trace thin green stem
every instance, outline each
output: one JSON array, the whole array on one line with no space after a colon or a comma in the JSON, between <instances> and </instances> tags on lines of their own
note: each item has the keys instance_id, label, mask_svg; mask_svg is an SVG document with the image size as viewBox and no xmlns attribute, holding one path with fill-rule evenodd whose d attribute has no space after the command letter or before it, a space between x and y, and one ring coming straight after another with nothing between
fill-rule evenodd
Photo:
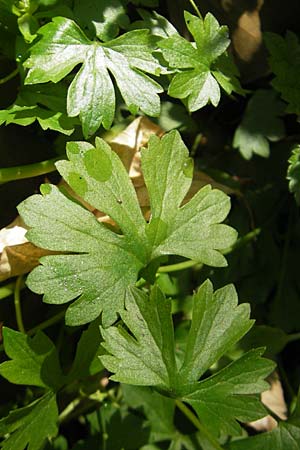
<instances>
[{"instance_id":1,"label":"thin green stem","mask_svg":"<svg viewBox=\"0 0 300 450\"><path fill-rule=\"evenodd\" d=\"M20 295L21 287L23 280L23 276L19 276L16 281L15 285L14 296L14 300L16 319L18 328L20 332L25 333L25 328L23 322L21 304L21 300Z\"/></svg>"},{"instance_id":2,"label":"thin green stem","mask_svg":"<svg viewBox=\"0 0 300 450\"><path fill-rule=\"evenodd\" d=\"M65 314L65 310L64 310L43 322L38 325L35 327L29 330L28 330L26 334L30 336L35 334L37 331L45 329L58 322L63 318ZM4 347L2 343L0 346L0 352L2 352L4 351Z\"/></svg>"},{"instance_id":3,"label":"thin green stem","mask_svg":"<svg viewBox=\"0 0 300 450\"><path fill-rule=\"evenodd\" d=\"M300 333L295 333L288 335L288 339L287 337L288 343L293 342L299 340L300 340Z\"/></svg>"},{"instance_id":4,"label":"thin green stem","mask_svg":"<svg viewBox=\"0 0 300 450\"><path fill-rule=\"evenodd\" d=\"M259 228L255 228L255 229L251 231L237 240L234 245L230 247L221 253L225 254L225 255L230 253L235 250L244 246L253 240L261 233L261 229Z\"/></svg>"},{"instance_id":5,"label":"thin green stem","mask_svg":"<svg viewBox=\"0 0 300 450\"><path fill-rule=\"evenodd\" d=\"M0 300L4 299L8 297L14 293L15 287L15 282L12 282L0 288Z\"/></svg>"},{"instance_id":6,"label":"thin green stem","mask_svg":"<svg viewBox=\"0 0 300 450\"><path fill-rule=\"evenodd\" d=\"M56 170L55 164L60 158L57 157L52 159L32 164L20 166L11 167L7 168L0 168L0 183L3 183L11 181L33 177L46 174L52 172Z\"/></svg>"},{"instance_id":7,"label":"thin green stem","mask_svg":"<svg viewBox=\"0 0 300 450\"><path fill-rule=\"evenodd\" d=\"M170 265L161 266L158 270L159 273L173 272L182 270L198 265L202 267L202 264L197 261L191 260L187 260L189 261L185 261L178 263Z\"/></svg>"},{"instance_id":8,"label":"thin green stem","mask_svg":"<svg viewBox=\"0 0 300 450\"><path fill-rule=\"evenodd\" d=\"M175 402L177 407L182 411L182 412L190 421L207 439L216 450L223 450L219 443L210 433L199 420L191 410L184 403L177 399Z\"/></svg>"},{"instance_id":9,"label":"thin green stem","mask_svg":"<svg viewBox=\"0 0 300 450\"><path fill-rule=\"evenodd\" d=\"M26 333L29 335L34 335L37 331L45 329L56 323L57 323L63 318L65 314L65 310L62 311L48 319L31 329Z\"/></svg>"},{"instance_id":10,"label":"thin green stem","mask_svg":"<svg viewBox=\"0 0 300 450\"><path fill-rule=\"evenodd\" d=\"M202 16L199 9L194 0L189 0L190 2L190 3L194 9L200 19L202 20Z\"/></svg>"},{"instance_id":11,"label":"thin green stem","mask_svg":"<svg viewBox=\"0 0 300 450\"><path fill-rule=\"evenodd\" d=\"M70 402L64 410L60 413L58 421L61 423L65 420L68 415L73 412L80 403L81 402L81 398L76 398L71 402Z\"/></svg>"},{"instance_id":12,"label":"thin green stem","mask_svg":"<svg viewBox=\"0 0 300 450\"><path fill-rule=\"evenodd\" d=\"M192 260L188 260L182 262L170 265L161 266L158 270L159 273L166 273L178 271L193 267L198 265L200 269L203 265L197 261ZM261 230L260 228L256 228L240 238L236 242L233 246L227 249L222 252L223 254L227 254L239 248L244 246L256 238L260 234Z\"/></svg>"},{"instance_id":13,"label":"thin green stem","mask_svg":"<svg viewBox=\"0 0 300 450\"><path fill-rule=\"evenodd\" d=\"M291 241L293 226L293 209L290 209L288 220L288 224L284 245L282 256L281 267L279 275L279 279L278 284L276 295L274 301L274 305L277 305L281 300L284 287L284 284L287 270L288 262L288 255Z\"/></svg>"},{"instance_id":14,"label":"thin green stem","mask_svg":"<svg viewBox=\"0 0 300 450\"><path fill-rule=\"evenodd\" d=\"M14 69L11 73L4 77L0 79L0 85L4 84L15 77L19 72L18 68Z\"/></svg>"}]
</instances>

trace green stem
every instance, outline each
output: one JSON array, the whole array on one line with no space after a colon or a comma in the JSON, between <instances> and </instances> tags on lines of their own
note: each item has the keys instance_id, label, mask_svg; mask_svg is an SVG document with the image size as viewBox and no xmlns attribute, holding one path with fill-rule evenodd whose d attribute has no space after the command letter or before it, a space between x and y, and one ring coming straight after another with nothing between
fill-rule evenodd
<instances>
[{"instance_id":1,"label":"green stem","mask_svg":"<svg viewBox=\"0 0 300 450\"><path fill-rule=\"evenodd\" d=\"M80 404L81 400L80 398L75 398L72 402L68 404L66 408L60 413L58 421L61 423L65 420L68 415L74 411L79 404Z\"/></svg>"},{"instance_id":2,"label":"green stem","mask_svg":"<svg viewBox=\"0 0 300 450\"><path fill-rule=\"evenodd\" d=\"M18 68L17 68L11 72L11 73L4 77L0 79L0 85L4 84L15 77L19 72Z\"/></svg>"},{"instance_id":3,"label":"green stem","mask_svg":"<svg viewBox=\"0 0 300 450\"><path fill-rule=\"evenodd\" d=\"M182 411L182 412L199 431L203 434L216 450L223 450L222 448L216 439L209 432L203 425L195 415L184 403L177 399L175 402L177 407Z\"/></svg>"},{"instance_id":4,"label":"green stem","mask_svg":"<svg viewBox=\"0 0 300 450\"><path fill-rule=\"evenodd\" d=\"M190 3L194 9L200 19L202 20L202 16L199 9L194 0L189 0L190 2Z\"/></svg>"},{"instance_id":5,"label":"green stem","mask_svg":"<svg viewBox=\"0 0 300 450\"><path fill-rule=\"evenodd\" d=\"M57 314L46 320L35 327L29 330L28 330L27 334L30 335L34 335L37 331L45 329L52 325L53 325L58 322L63 318L65 314L65 309Z\"/></svg>"},{"instance_id":6,"label":"green stem","mask_svg":"<svg viewBox=\"0 0 300 450\"><path fill-rule=\"evenodd\" d=\"M159 273L172 272L183 270L194 266L197 265L197 264L202 266L202 264L197 261L191 260L187 260L189 261L185 261L178 263L170 265L161 266L158 270Z\"/></svg>"},{"instance_id":7,"label":"green stem","mask_svg":"<svg viewBox=\"0 0 300 450\"><path fill-rule=\"evenodd\" d=\"M234 245L230 247L221 253L225 254L225 255L230 253L235 250L244 246L253 240L261 233L261 229L259 228L255 228L255 229L251 231L237 240Z\"/></svg>"},{"instance_id":8,"label":"green stem","mask_svg":"<svg viewBox=\"0 0 300 450\"><path fill-rule=\"evenodd\" d=\"M0 300L4 299L8 297L14 293L15 288L15 284L13 281L12 283L8 283L8 284L0 288Z\"/></svg>"},{"instance_id":9,"label":"green stem","mask_svg":"<svg viewBox=\"0 0 300 450\"><path fill-rule=\"evenodd\" d=\"M57 314L49 319L41 323L35 327L29 330L28 330L26 334L30 336L35 334L37 331L45 329L52 325L53 325L58 322L64 317L65 313L65 311L61 311L61 312ZM4 351L4 347L2 343L0 346L0 352L2 352Z\"/></svg>"},{"instance_id":10,"label":"green stem","mask_svg":"<svg viewBox=\"0 0 300 450\"><path fill-rule=\"evenodd\" d=\"M294 210L290 209L288 220L288 224L284 245L282 256L281 267L279 275L278 285L276 295L274 301L274 305L279 305L277 304L281 301L287 269L288 264L288 253L289 251L292 234L293 228L293 211Z\"/></svg>"},{"instance_id":11,"label":"green stem","mask_svg":"<svg viewBox=\"0 0 300 450\"><path fill-rule=\"evenodd\" d=\"M182 262L170 265L161 266L158 270L159 273L165 273L179 271L198 265L200 269L203 265L197 261L192 260L188 260ZM222 251L223 254L227 254L239 248L244 246L250 242L254 239L260 234L261 230L260 228L257 228L238 239L234 245L226 250Z\"/></svg>"},{"instance_id":12,"label":"green stem","mask_svg":"<svg viewBox=\"0 0 300 450\"><path fill-rule=\"evenodd\" d=\"M20 166L5 168L0 168L0 183L3 183L11 181L33 177L46 174L51 172L56 171L55 162L62 158L55 158L44 161L32 164Z\"/></svg>"},{"instance_id":13,"label":"green stem","mask_svg":"<svg viewBox=\"0 0 300 450\"><path fill-rule=\"evenodd\" d=\"M21 300L20 295L21 287L23 279L23 276L19 276L16 281L15 285L14 296L14 301L16 317L17 324L18 328L21 333L25 333L25 328L23 322L21 306Z\"/></svg>"},{"instance_id":14,"label":"green stem","mask_svg":"<svg viewBox=\"0 0 300 450\"><path fill-rule=\"evenodd\" d=\"M295 341L300 340L300 333L295 333L288 335L288 339L287 337L288 343L291 342Z\"/></svg>"}]
</instances>

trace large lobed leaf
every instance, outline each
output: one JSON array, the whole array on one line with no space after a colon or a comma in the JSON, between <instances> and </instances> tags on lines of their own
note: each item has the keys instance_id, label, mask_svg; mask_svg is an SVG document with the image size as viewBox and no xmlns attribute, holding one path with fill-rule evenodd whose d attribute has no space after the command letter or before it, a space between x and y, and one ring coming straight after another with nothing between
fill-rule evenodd
<instances>
[{"instance_id":1,"label":"large lobed leaf","mask_svg":"<svg viewBox=\"0 0 300 450\"><path fill-rule=\"evenodd\" d=\"M9 435L0 445L3 450L25 450L25 448L29 450L41 450L49 438L54 437L58 431L57 423L58 419L58 411L54 392L47 392L44 396L27 406L11 412L8 416L0 420L0 436Z\"/></svg>"},{"instance_id":2,"label":"large lobed leaf","mask_svg":"<svg viewBox=\"0 0 300 450\"><path fill-rule=\"evenodd\" d=\"M188 337L183 364L176 363L175 354L174 333L171 312L171 304L157 287L153 288L150 296L134 288L127 294L125 304L126 309L121 313L121 317L129 332L122 326L101 329L104 340L103 346L109 354L100 357L105 367L113 373L111 379L129 384L141 386L154 386L161 392L172 397L179 398L192 405L203 423L214 433L221 432L232 435L239 434L241 430L237 420L242 422L254 420L266 414L256 394L268 389L268 385L263 379L274 369L274 363L260 357L264 350L258 349L247 352L242 357L208 378L201 380L206 371L234 344L250 329L253 323L249 318L250 310L248 304L238 305L237 295L233 286L229 285L214 292L211 282L207 280L194 296L192 322Z\"/></svg>"},{"instance_id":3,"label":"large lobed leaf","mask_svg":"<svg viewBox=\"0 0 300 450\"><path fill-rule=\"evenodd\" d=\"M82 123L84 136L89 137L103 124L104 128L109 129L113 121L115 110L115 93L110 74L114 78L124 100L131 112L135 113L140 109L146 114L153 116L159 115L160 109L160 102L158 94L163 90L160 85L143 73L158 74L162 67L152 55L155 45L156 38L150 35L149 30L135 30L128 32L117 38L104 43L97 40L91 41L73 20L62 17L54 17L53 21L40 28L39 32L41 39L32 46L29 59L23 64L30 69L25 80L26 84L44 83L50 81L56 83L64 78L79 64L82 64L69 87L67 99L67 110L70 117L79 116Z\"/></svg>"},{"instance_id":4,"label":"large lobed leaf","mask_svg":"<svg viewBox=\"0 0 300 450\"><path fill-rule=\"evenodd\" d=\"M191 43L179 35L175 34L166 39L163 39L159 44L164 57L167 61L170 67L176 70L175 76L173 78L169 87L168 93L173 97L183 99L187 99L187 103L189 111L195 111L203 107L208 103L212 103L213 106L217 106L220 100L221 91L219 85L229 94L233 91L240 93L244 93L237 78L238 71L226 52L230 42L228 34L228 28L225 26L220 26L218 22L212 14L208 13L203 20L185 11L185 19L187 27L194 38L195 43Z\"/></svg>"},{"instance_id":5,"label":"large lobed leaf","mask_svg":"<svg viewBox=\"0 0 300 450\"><path fill-rule=\"evenodd\" d=\"M96 139L96 147L84 142L69 142L67 149L69 160L57 163L58 169L73 190L87 202L110 216L118 225L123 234L118 234L97 221L93 214L65 196L54 186L46 185L42 187L42 195L35 195L25 200L19 207L20 214L29 227L28 238L38 246L65 254L47 256L41 259L42 265L33 270L28 279L28 285L33 291L44 294L44 302L62 304L77 299L67 310L66 321L73 325L89 322L103 312L103 323L107 326L116 320L118 312L123 310L125 290L137 280L140 270L161 256L175 254L214 266L226 266L226 261L221 251L232 245L236 238L236 232L229 226L220 224L226 217L230 208L230 199L225 193L205 185L186 205L181 206L192 180L192 163L188 156L188 152L178 132L174 131L164 136L161 140L155 136L151 137L148 148L142 152L142 167L150 199L152 214L149 224L144 219L133 187L125 168L119 158L102 139Z\"/></svg>"}]
</instances>

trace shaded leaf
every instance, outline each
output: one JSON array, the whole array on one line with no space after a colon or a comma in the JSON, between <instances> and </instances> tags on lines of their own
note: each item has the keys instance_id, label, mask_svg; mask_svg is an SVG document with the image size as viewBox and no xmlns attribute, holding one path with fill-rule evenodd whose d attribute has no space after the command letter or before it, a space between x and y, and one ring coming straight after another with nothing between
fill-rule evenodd
<instances>
[{"instance_id":1,"label":"shaded leaf","mask_svg":"<svg viewBox=\"0 0 300 450\"><path fill-rule=\"evenodd\" d=\"M170 303L156 286L152 290L150 297L134 288L127 294L125 304L126 310L121 313L121 318L131 334L121 326L101 330L104 340L103 346L109 354L101 357L104 366L113 373L111 380L141 386L155 386L159 391L172 397L180 398L192 405L202 422L214 433L240 434L241 429L237 420L244 422L265 416L265 411L256 394L268 389L268 384L263 380L272 370L275 364L260 357L264 351L260 349L250 351L209 378L198 381L221 356L251 328L252 322L249 318L249 305L245 304L237 306L237 295L233 287L229 285L214 292L211 283L207 280L199 289L194 298L192 323L189 332L183 363L178 366L175 357L174 335Z\"/></svg>"},{"instance_id":2,"label":"shaded leaf","mask_svg":"<svg viewBox=\"0 0 300 450\"><path fill-rule=\"evenodd\" d=\"M5 327L3 329L4 348L7 355L12 360L3 362L0 366L0 374L12 383L17 384L38 386L56 390L63 384L63 376L61 370L57 352L55 347L51 340L41 330L32 338L24 334Z\"/></svg>"},{"instance_id":3,"label":"shaded leaf","mask_svg":"<svg viewBox=\"0 0 300 450\"><path fill-rule=\"evenodd\" d=\"M135 386L123 384L122 386L122 390L126 404L130 407L135 408L142 408L149 422L151 429L150 442L156 442L166 440L172 440L176 435L176 429L173 422L175 409L175 401L160 394L152 389L147 387Z\"/></svg>"},{"instance_id":4,"label":"shaded leaf","mask_svg":"<svg viewBox=\"0 0 300 450\"><path fill-rule=\"evenodd\" d=\"M7 417L0 420L0 435L7 437L0 445L3 450L25 450L25 448L29 450L41 450L44 446L48 439L54 437L58 431L57 423L58 419L58 413L55 396L54 394L49 392L39 399L27 406L11 412Z\"/></svg>"},{"instance_id":5,"label":"shaded leaf","mask_svg":"<svg viewBox=\"0 0 300 450\"><path fill-rule=\"evenodd\" d=\"M300 114L300 83L299 79L300 67L300 46L298 38L293 32L288 31L285 37L269 32L264 34L265 43L270 54L269 62L272 72L276 75L272 82L273 87L280 93L283 100L288 103L287 112L291 113Z\"/></svg>"},{"instance_id":6,"label":"shaded leaf","mask_svg":"<svg viewBox=\"0 0 300 450\"><path fill-rule=\"evenodd\" d=\"M285 130L283 121L280 117L284 111L284 103L278 99L276 93L271 90L257 90L253 95L249 101L242 120L235 132L233 140L233 147L238 148L244 159L250 160L254 153L263 157L268 157L270 153L270 146L269 141L276 142L283 138L285 134Z\"/></svg>"}]
</instances>

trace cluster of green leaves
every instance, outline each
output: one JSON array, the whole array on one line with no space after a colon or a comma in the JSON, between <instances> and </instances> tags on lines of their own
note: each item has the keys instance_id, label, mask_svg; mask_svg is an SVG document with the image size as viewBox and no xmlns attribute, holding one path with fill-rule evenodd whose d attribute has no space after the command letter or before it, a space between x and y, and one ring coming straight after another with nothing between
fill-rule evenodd
<instances>
[{"instance_id":1,"label":"cluster of green leaves","mask_svg":"<svg viewBox=\"0 0 300 450\"><path fill-rule=\"evenodd\" d=\"M7 327L3 329L4 350L8 359L0 364L0 375L14 385L28 386L6 407L0 406L3 417L0 421L0 447L6 450L69 450L68 434L60 425L71 420L84 427L84 435L71 440L72 450L99 448L110 450L216 450L300 448L299 404L290 385L293 414L272 431L249 438L243 424L264 417L267 413L258 395L269 388L266 377L274 370L274 362L262 357L266 347L272 359L292 341L298 339L299 283L297 268L300 226L293 227L296 205L291 197L286 236L281 238L282 225L268 235L263 227L247 234L249 217L234 208L229 223L247 236L237 241L237 230L227 224L231 198L224 192L238 192L243 184L229 174L243 173L253 157L254 177L267 179L257 184L244 199L253 221L271 223L283 190L285 197L288 188L300 205L299 146L295 144L288 160L277 151L289 130L286 118L299 113L299 41L294 33L288 32L285 38L273 33L265 33L270 67L274 77L252 92L241 87L238 69L231 58L229 32L210 12L203 16L184 12L186 30L173 26L160 12L144 9L158 7L157 0L23 0L0 0L0 49L5 58L16 65L16 70L0 81L0 86L18 73L18 87L13 104L0 111L0 125L35 126L54 132L46 135L63 156L55 167L73 191L47 183L40 187L41 192L24 200L17 208L29 229L27 236L31 243L50 252L27 277L26 285L49 305L66 305L64 321L49 337L40 330L32 337ZM221 90L248 97L242 100L244 112L224 141L240 163L217 173L221 181L230 179L231 186L220 185L223 191L207 185L193 192L194 163L178 131L171 131L160 138L152 134L146 149L141 150L141 175L149 196L150 218L144 216L133 184L122 161L105 140L97 136L94 145L89 140L95 134L105 137L105 131L119 125L119 111L123 109L131 118L140 113L156 118L165 131L179 127L186 131L195 128L192 156L205 140L205 119L200 110L210 104L215 107L221 102ZM254 327L249 304L240 303L232 281L236 282L242 298L253 298L254 312L262 311L260 319L268 324ZM166 273L195 265L195 273L187 280L186 272L176 278ZM86 208L87 204L110 217L109 225L100 221ZM279 176L273 166L273 151L285 164ZM244 246L261 232L261 253L252 246ZM209 167L221 156L217 153L207 158ZM278 242L285 239L282 256L278 254ZM57 322L51 318L37 329ZM255 155L265 157L257 167ZM197 123L187 115L197 112ZM20 314L16 294L15 301L16 315ZM211 127L214 120L210 114L207 121ZM243 252L230 252L244 245ZM201 284L192 297L191 290ZM168 261L178 264L160 266Z\"/></svg>"},{"instance_id":2,"label":"cluster of green leaves","mask_svg":"<svg viewBox=\"0 0 300 450\"><path fill-rule=\"evenodd\" d=\"M75 2L73 10L66 4L62 10L55 8L51 12L38 9L44 2L28 2L16 11L13 5L12 10L19 16L18 23L25 40L34 43L29 48L30 57L22 62L22 66L29 69L24 80L25 86L50 82L55 83L51 89L56 96L65 99L68 118L67 123L61 123L65 117L55 115L49 100L45 98L41 102L39 97L40 91L34 88L26 98L26 88L7 112L2 111L2 122L27 125L37 118L43 129L48 128L69 134L72 129L71 118L79 116L82 126L83 133L86 138L94 134L102 124L105 129L111 128L115 114L115 83L130 112L135 115L139 110L150 116L160 116L160 100L158 94L164 91L162 86L148 75L158 76L168 73L174 73L168 93L175 98L187 99L189 111L196 111L210 102L216 107L220 100L220 85L229 95L232 91L243 93L237 78L238 71L226 52L229 43L227 27L219 25L216 19L209 13L203 20L186 12L186 23L196 42L196 47L178 34L175 28L170 25L167 20L158 15L141 12L143 20L136 23L137 29L131 29L117 38L119 27L126 29L131 28L128 17L120 0L97 2L90 0L86 3ZM56 90L56 83L63 79L72 72L72 80L69 84L67 94ZM42 18L52 18L52 21L38 29L38 21ZM29 36L30 22L34 21L36 33ZM73 69L80 64L82 68L74 75ZM63 111L63 104L54 112ZM166 60L162 62L161 52Z\"/></svg>"},{"instance_id":3,"label":"cluster of green leaves","mask_svg":"<svg viewBox=\"0 0 300 450\"><path fill-rule=\"evenodd\" d=\"M4 362L0 365L0 374L12 383L16 384L34 386L44 389L45 394L31 403L10 413L7 417L0 420L0 436L9 436L0 445L5 450L23 450L27 447L32 450L39 450L44 447L47 441L57 435L59 418L56 397L57 392L64 386L82 378L93 375L102 369L98 356L100 351L99 342L99 327L97 323L93 323L81 336L73 363L67 375L63 374L60 364L57 349L51 340L41 331L31 338L22 333L7 328L3 330L5 353L12 360Z\"/></svg>"}]
</instances>

